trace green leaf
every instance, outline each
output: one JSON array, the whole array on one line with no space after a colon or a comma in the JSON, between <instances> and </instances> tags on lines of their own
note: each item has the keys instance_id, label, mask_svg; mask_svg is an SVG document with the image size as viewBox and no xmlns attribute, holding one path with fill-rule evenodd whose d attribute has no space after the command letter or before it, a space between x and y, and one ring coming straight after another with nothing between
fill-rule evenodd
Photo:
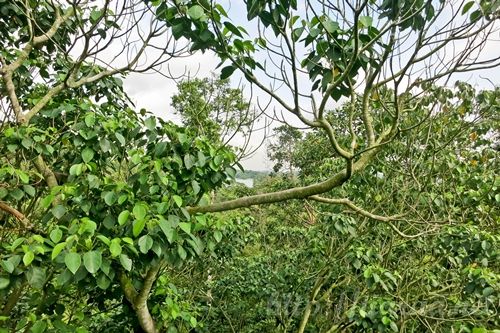
<instances>
[{"instance_id":1,"label":"green leaf","mask_svg":"<svg viewBox=\"0 0 500 333\"><path fill-rule=\"evenodd\" d=\"M132 245L134 244L134 240L132 238L128 237L123 237L122 240L124 243Z\"/></svg>"},{"instance_id":2,"label":"green leaf","mask_svg":"<svg viewBox=\"0 0 500 333\"><path fill-rule=\"evenodd\" d=\"M177 133L177 136L180 143L183 144L187 142L188 140L188 136L184 133Z\"/></svg>"},{"instance_id":3,"label":"green leaf","mask_svg":"<svg viewBox=\"0 0 500 333\"><path fill-rule=\"evenodd\" d=\"M202 7L198 5L194 5L187 10L187 15L193 20L198 20L204 16L204 11Z\"/></svg>"},{"instance_id":4,"label":"green leaf","mask_svg":"<svg viewBox=\"0 0 500 333\"><path fill-rule=\"evenodd\" d=\"M11 251L13 251L26 240L24 237L20 237L20 238L15 239L11 245L10 248Z\"/></svg>"},{"instance_id":5,"label":"green leaf","mask_svg":"<svg viewBox=\"0 0 500 333\"><path fill-rule=\"evenodd\" d=\"M133 212L133 213L136 219L141 220L145 219L145 218L147 214L147 206L143 203L137 203L134 205Z\"/></svg>"},{"instance_id":6,"label":"green leaf","mask_svg":"<svg viewBox=\"0 0 500 333\"><path fill-rule=\"evenodd\" d=\"M120 257L120 262L123 268L128 271L131 271L132 267L132 260L125 254L121 254Z\"/></svg>"},{"instance_id":7,"label":"green leaf","mask_svg":"<svg viewBox=\"0 0 500 333\"><path fill-rule=\"evenodd\" d=\"M20 201L24 196L24 192L17 188L10 192L10 194L15 200Z\"/></svg>"},{"instance_id":8,"label":"green leaf","mask_svg":"<svg viewBox=\"0 0 500 333\"><path fill-rule=\"evenodd\" d=\"M74 274L77 272L81 265L81 258L80 254L72 252L68 253L67 253L64 260L67 268Z\"/></svg>"},{"instance_id":9,"label":"green leaf","mask_svg":"<svg viewBox=\"0 0 500 333\"><path fill-rule=\"evenodd\" d=\"M117 239L110 242L109 249L112 256L112 257L116 257L120 255L122 251L122 247L119 243L119 239L118 241Z\"/></svg>"},{"instance_id":10,"label":"green leaf","mask_svg":"<svg viewBox=\"0 0 500 333\"><path fill-rule=\"evenodd\" d=\"M365 27L367 28L371 26L372 26L373 20L373 18L369 16L360 16L359 18L359 22Z\"/></svg>"},{"instance_id":11,"label":"green leaf","mask_svg":"<svg viewBox=\"0 0 500 333\"><path fill-rule=\"evenodd\" d=\"M38 235L34 235L33 234L32 239L41 244L42 244L46 241L45 240L42 236Z\"/></svg>"},{"instance_id":12,"label":"green leaf","mask_svg":"<svg viewBox=\"0 0 500 333\"><path fill-rule=\"evenodd\" d=\"M48 208L51 204L55 197L55 196L51 194L44 198L43 198L41 202L42 208Z\"/></svg>"},{"instance_id":13,"label":"green leaf","mask_svg":"<svg viewBox=\"0 0 500 333\"><path fill-rule=\"evenodd\" d=\"M199 167L203 167L205 165L206 161L206 156L202 153L204 152L198 151L197 155L198 159L198 165Z\"/></svg>"},{"instance_id":14,"label":"green leaf","mask_svg":"<svg viewBox=\"0 0 500 333\"><path fill-rule=\"evenodd\" d=\"M118 198L117 202L118 202L119 205L123 204L124 202L128 200L128 195L126 194L121 194Z\"/></svg>"},{"instance_id":15,"label":"green leaf","mask_svg":"<svg viewBox=\"0 0 500 333\"><path fill-rule=\"evenodd\" d=\"M160 218L159 223L159 225L162 231L165 235L166 236L169 243L172 243L174 234L174 230L172 226L168 221L163 218Z\"/></svg>"},{"instance_id":16,"label":"green leaf","mask_svg":"<svg viewBox=\"0 0 500 333\"><path fill-rule=\"evenodd\" d=\"M92 113L90 113L86 115L84 120L87 127L93 127L95 124L95 115Z\"/></svg>"},{"instance_id":17,"label":"green leaf","mask_svg":"<svg viewBox=\"0 0 500 333\"><path fill-rule=\"evenodd\" d=\"M126 145L125 144L125 139L121 133L117 132L115 132L115 136L122 146Z\"/></svg>"},{"instance_id":18,"label":"green leaf","mask_svg":"<svg viewBox=\"0 0 500 333\"><path fill-rule=\"evenodd\" d=\"M193 193L196 195L200 192L201 189L199 184L196 180L192 180L191 184L193 189Z\"/></svg>"},{"instance_id":19,"label":"green leaf","mask_svg":"<svg viewBox=\"0 0 500 333\"><path fill-rule=\"evenodd\" d=\"M104 274L101 273L96 280L97 284L98 287L104 290L105 290L110 286L111 282L109 278Z\"/></svg>"},{"instance_id":20,"label":"green leaf","mask_svg":"<svg viewBox=\"0 0 500 333\"><path fill-rule=\"evenodd\" d=\"M462 11L462 15L466 14L474 4L474 1L471 1L467 2L464 6Z\"/></svg>"},{"instance_id":21,"label":"green leaf","mask_svg":"<svg viewBox=\"0 0 500 333\"><path fill-rule=\"evenodd\" d=\"M39 267L32 267L27 271L26 275L29 285L37 289L43 289L46 279L46 275L45 270Z\"/></svg>"},{"instance_id":22,"label":"green leaf","mask_svg":"<svg viewBox=\"0 0 500 333\"><path fill-rule=\"evenodd\" d=\"M67 210L65 206L62 205L58 205L54 207L51 210L52 215L57 219L60 219L66 214Z\"/></svg>"},{"instance_id":23,"label":"green leaf","mask_svg":"<svg viewBox=\"0 0 500 333\"><path fill-rule=\"evenodd\" d=\"M191 232L191 225L190 223L182 222L180 223L179 224L180 229L187 233L188 234L192 233Z\"/></svg>"},{"instance_id":24,"label":"green leaf","mask_svg":"<svg viewBox=\"0 0 500 333\"><path fill-rule=\"evenodd\" d=\"M178 247L177 251L181 259L184 260L187 258L187 253L183 247L179 244Z\"/></svg>"},{"instance_id":25,"label":"green leaf","mask_svg":"<svg viewBox=\"0 0 500 333\"><path fill-rule=\"evenodd\" d=\"M186 219L187 220L189 221L190 219L191 218L189 213L186 208L182 207L180 209L182 213Z\"/></svg>"},{"instance_id":26,"label":"green leaf","mask_svg":"<svg viewBox=\"0 0 500 333\"><path fill-rule=\"evenodd\" d=\"M41 333L45 332L47 325L45 321L36 321L31 328L31 333Z\"/></svg>"},{"instance_id":27,"label":"green leaf","mask_svg":"<svg viewBox=\"0 0 500 333\"><path fill-rule=\"evenodd\" d=\"M35 257L34 253L31 251L29 251L25 253L22 260L25 265L25 266L29 266L31 264Z\"/></svg>"},{"instance_id":28,"label":"green leaf","mask_svg":"<svg viewBox=\"0 0 500 333\"><path fill-rule=\"evenodd\" d=\"M158 203L158 207L157 210L159 214L163 214L168 211L169 205L169 203L167 202L163 202L159 204Z\"/></svg>"},{"instance_id":29,"label":"green leaf","mask_svg":"<svg viewBox=\"0 0 500 333\"><path fill-rule=\"evenodd\" d=\"M136 237L141 233L145 226L146 221L144 220L134 220L133 225L133 236Z\"/></svg>"},{"instance_id":30,"label":"green leaf","mask_svg":"<svg viewBox=\"0 0 500 333\"><path fill-rule=\"evenodd\" d=\"M226 169L225 167L225 171L228 176L232 179L234 179L236 176L236 171L235 169L231 167L227 167Z\"/></svg>"},{"instance_id":31,"label":"green leaf","mask_svg":"<svg viewBox=\"0 0 500 333\"><path fill-rule=\"evenodd\" d=\"M305 29L304 27L301 27L294 29L292 35L293 40L296 41L300 38Z\"/></svg>"},{"instance_id":32,"label":"green leaf","mask_svg":"<svg viewBox=\"0 0 500 333\"><path fill-rule=\"evenodd\" d=\"M29 182L29 178L28 174L27 174L21 170L16 170L16 173L21 181L25 184L27 184Z\"/></svg>"},{"instance_id":33,"label":"green leaf","mask_svg":"<svg viewBox=\"0 0 500 333\"><path fill-rule=\"evenodd\" d=\"M109 246L111 242L109 238L103 235L98 235L95 237L102 241L105 245Z\"/></svg>"},{"instance_id":34,"label":"green leaf","mask_svg":"<svg viewBox=\"0 0 500 333\"><path fill-rule=\"evenodd\" d=\"M140 238L139 237L138 243L140 251L145 254L152 248L153 244L153 240L149 235L145 235Z\"/></svg>"},{"instance_id":35,"label":"green leaf","mask_svg":"<svg viewBox=\"0 0 500 333\"><path fill-rule=\"evenodd\" d=\"M487 288L483 289L482 293L484 297L487 297L493 294L494 293L494 289L491 287L485 287Z\"/></svg>"},{"instance_id":36,"label":"green leaf","mask_svg":"<svg viewBox=\"0 0 500 333\"><path fill-rule=\"evenodd\" d=\"M156 118L154 117L150 117L146 119L144 123L147 128L152 131L156 128Z\"/></svg>"},{"instance_id":37,"label":"green leaf","mask_svg":"<svg viewBox=\"0 0 500 333\"><path fill-rule=\"evenodd\" d=\"M325 20L327 21L323 22L323 25L325 29L328 33L332 33L340 29L340 27L338 23L330 20Z\"/></svg>"},{"instance_id":38,"label":"green leaf","mask_svg":"<svg viewBox=\"0 0 500 333\"><path fill-rule=\"evenodd\" d=\"M477 21L481 16L482 15L481 10L478 9L478 10L473 11L470 15L470 20L473 22Z\"/></svg>"},{"instance_id":39,"label":"green leaf","mask_svg":"<svg viewBox=\"0 0 500 333\"><path fill-rule=\"evenodd\" d=\"M8 273L12 273L13 272L15 268L14 263L10 260L3 260L1 263L2 268ZM11 259L10 257L9 259Z\"/></svg>"},{"instance_id":40,"label":"green leaf","mask_svg":"<svg viewBox=\"0 0 500 333\"><path fill-rule=\"evenodd\" d=\"M177 195L173 195L173 197L172 197L174 201L178 207L181 207L183 203L183 201L181 197Z\"/></svg>"},{"instance_id":41,"label":"green leaf","mask_svg":"<svg viewBox=\"0 0 500 333\"><path fill-rule=\"evenodd\" d=\"M220 79L224 80L230 77L236 69L237 68L231 65L229 66L224 67L221 71Z\"/></svg>"},{"instance_id":42,"label":"green leaf","mask_svg":"<svg viewBox=\"0 0 500 333\"><path fill-rule=\"evenodd\" d=\"M127 210L125 210L121 212L118 217L118 222L120 226L124 225L127 221L130 215L130 212Z\"/></svg>"},{"instance_id":43,"label":"green leaf","mask_svg":"<svg viewBox=\"0 0 500 333\"><path fill-rule=\"evenodd\" d=\"M28 194L29 196L34 197L36 193L36 191L34 187L30 185L23 185L23 188L24 192Z\"/></svg>"},{"instance_id":44,"label":"green leaf","mask_svg":"<svg viewBox=\"0 0 500 333\"><path fill-rule=\"evenodd\" d=\"M107 229L111 229L115 226L116 222L115 217L113 215L110 215L106 216L102 222L102 223Z\"/></svg>"},{"instance_id":45,"label":"green leaf","mask_svg":"<svg viewBox=\"0 0 500 333\"><path fill-rule=\"evenodd\" d=\"M53 230L52 230L50 234L50 238L52 242L57 243L61 240L63 233L61 229L57 228Z\"/></svg>"},{"instance_id":46,"label":"green leaf","mask_svg":"<svg viewBox=\"0 0 500 333\"><path fill-rule=\"evenodd\" d=\"M105 203L109 206L111 206L116 202L117 198L117 196L115 192L111 191L107 192L106 193L104 196L104 199Z\"/></svg>"},{"instance_id":47,"label":"green leaf","mask_svg":"<svg viewBox=\"0 0 500 333\"><path fill-rule=\"evenodd\" d=\"M7 287L10 283L10 279L5 277L0 277L0 290L3 289L7 288Z\"/></svg>"},{"instance_id":48,"label":"green leaf","mask_svg":"<svg viewBox=\"0 0 500 333\"><path fill-rule=\"evenodd\" d=\"M217 229L214 233L214 237L217 242L220 242L222 239L222 233L218 230Z\"/></svg>"},{"instance_id":49,"label":"green leaf","mask_svg":"<svg viewBox=\"0 0 500 333\"><path fill-rule=\"evenodd\" d=\"M83 171L83 165L81 164L76 164L71 166L69 171L70 175L77 176L79 176Z\"/></svg>"},{"instance_id":50,"label":"green leaf","mask_svg":"<svg viewBox=\"0 0 500 333\"><path fill-rule=\"evenodd\" d=\"M85 253L83 257L83 261L85 267L89 273L94 274L98 271L101 266L102 262L102 256L100 252L98 251L90 251L86 253Z\"/></svg>"},{"instance_id":51,"label":"green leaf","mask_svg":"<svg viewBox=\"0 0 500 333\"><path fill-rule=\"evenodd\" d=\"M195 160L194 156L188 154L184 156L184 163L186 167L186 169L190 169L194 166L195 162Z\"/></svg>"},{"instance_id":52,"label":"green leaf","mask_svg":"<svg viewBox=\"0 0 500 333\"><path fill-rule=\"evenodd\" d=\"M102 10L93 9L90 15L92 21L95 22L100 19L103 13Z\"/></svg>"},{"instance_id":53,"label":"green leaf","mask_svg":"<svg viewBox=\"0 0 500 333\"><path fill-rule=\"evenodd\" d=\"M92 148L86 147L82 152L81 154L82 158L85 163L89 163L93 158L94 156L94 152Z\"/></svg>"},{"instance_id":54,"label":"green leaf","mask_svg":"<svg viewBox=\"0 0 500 333\"><path fill-rule=\"evenodd\" d=\"M472 333L487 333L489 332L486 328L482 327L475 327L472 329Z\"/></svg>"},{"instance_id":55,"label":"green leaf","mask_svg":"<svg viewBox=\"0 0 500 333\"><path fill-rule=\"evenodd\" d=\"M111 150L111 144L109 140L105 138L104 138L100 140L99 143L101 150L106 153L107 152Z\"/></svg>"},{"instance_id":56,"label":"green leaf","mask_svg":"<svg viewBox=\"0 0 500 333\"><path fill-rule=\"evenodd\" d=\"M231 23L227 21L223 23L225 24L224 25L227 30L240 37L243 38L243 36L240 31L236 26Z\"/></svg>"},{"instance_id":57,"label":"green leaf","mask_svg":"<svg viewBox=\"0 0 500 333\"><path fill-rule=\"evenodd\" d=\"M51 260L54 260L60 253L65 247L66 246L66 242L62 242L64 243L60 243L54 246L51 257Z\"/></svg>"}]
</instances>

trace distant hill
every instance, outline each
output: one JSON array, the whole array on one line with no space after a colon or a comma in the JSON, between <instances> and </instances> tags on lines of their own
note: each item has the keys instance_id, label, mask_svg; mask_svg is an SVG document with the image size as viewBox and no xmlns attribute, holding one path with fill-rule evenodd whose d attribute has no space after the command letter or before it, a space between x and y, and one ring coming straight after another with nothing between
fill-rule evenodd
<instances>
[{"instance_id":1,"label":"distant hill","mask_svg":"<svg viewBox=\"0 0 500 333\"><path fill-rule=\"evenodd\" d=\"M268 171L258 171L250 170L246 170L244 171L238 171L236 174L236 178L241 179L254 179L252 180L260 179L269 175L270 172Z\"/></svg>"}]
</instances>

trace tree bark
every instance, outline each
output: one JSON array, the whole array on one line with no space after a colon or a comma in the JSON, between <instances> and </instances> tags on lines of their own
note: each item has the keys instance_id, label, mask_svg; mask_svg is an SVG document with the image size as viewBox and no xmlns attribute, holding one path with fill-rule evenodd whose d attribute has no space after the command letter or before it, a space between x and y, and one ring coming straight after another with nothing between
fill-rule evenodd
<instances>
[{"instance_id":1,"label":"tree bark","mask_svg":"<svg viewBox=\"0 0 500 333\"><path fill-rule=\"evenodd\" d=\"M148 297L161 266L161 264L156 264L149 269L144 280L142 289L138 292L134 287L129 277L124 272L120 271L118 275L122 289L126 298L132 306L135 312L142 329L147 333L158 333L155 322L150 313L147 303Z\"/></svg>"}]
</instances>

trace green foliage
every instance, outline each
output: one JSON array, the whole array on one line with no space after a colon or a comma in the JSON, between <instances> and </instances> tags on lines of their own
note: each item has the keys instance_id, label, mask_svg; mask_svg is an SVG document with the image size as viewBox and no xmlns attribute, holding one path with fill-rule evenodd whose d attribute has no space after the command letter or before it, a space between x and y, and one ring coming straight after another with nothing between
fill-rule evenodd
<instances>
[{"instance_id":1,"label":"green foliage","mask_svg":"<svg viewBox=\"0 0 500 333\"><path fill-rule=\"evenodd\" d=\"M135 60L116 74L96 65L92 52L72 60L73 41L107 40L108 28L120 35L114 13L106 6L74 7L41 1L19 2L0 0L0 91L14 113L4 115L0 129L0 289L1 331L68 332L167 331L245 332L310 331L423 332L484 332L498 327L499 282L498 187L498 121L499 89L479 91L462 82L452 89L433 86L442 73L410 83L406 92L397 89L404 77L412 77L404 68L392 79L395 91L375 79L395 64L391 57L402 48L394 40L409 33L428 43L418 47L431 54L465 37L477 27L482 32L498 15L498 5L494 1L464 2L458 12L467 22L451 26L448 41L436 41L419 33L427 32L444 4L421 1L374 1L338 21L339 15L300 15L297 1L245 1L247 18L264 30L255 38L231 19L220 4L203 1L153 1L150 8L167 26L175 39L187 38L191 50L212 50L221 60L221 80L210 79L183 81L172 103L183 119L184 128L132 109L122 88L121 74L134 70ZM293 172L297 167L300 177L268 176L251 189L241 186L227 187L235 177L236 155L225 146L226 129L252 128L247 105L239 89L230 88L227 79L238 71L312 129L305 137L287 127L277 128L279 142L271 145L270 156ZM193 207L246 195L262 195L322 181L346 169L352 161L359 169L324 195L352 200L329 205L300 201L282 202L218 216L193 214ZM282 78L276 78L256 55L258 51L282 53ZM290 88L292 103L257 79L258 71ZM454 56L453 70L467 71L471 55L466 52ZM321 94L319 107L312 98L311 120L303 115L302 99ZM301 70L310 80L310 93L302 93L296 76ZM351 97L343 106L326 113L328 99L336 101ZM273 49L265 34L281 39ZM358 163L373 150L371 164ZM380 23L388 22L390 29L380 28Z\"/></svg>"},{"instance_id":2,"label":"green foliage","mask_svg":"<svg viewBox=\"0 0 500 333\"><path fill-rule=\"evenodd\" d=\"M268 145L267 151L268 153L268 158L276 164L272 167L274 172L278 172L283 169L288 172L289 176L293 176L293 169L298 165L294 158L294 152L296 144L301 140L302 134L299 130L286 125L282 125L273 129L274 136L276 137L274 141Z\"/></svg>"},{"instance_id":3,"label":"green foliage","mask_svg":"<svg viewBox=\"0 0 500 333\"><path fill-rule=\"evenodd\" d=\"M178 85L178 93L172 97L172 106L181 117L184 126L192 130L195 134L205 136L215 143L223 144L225 139L234 135L235 131L246 132L253 119L249 111L249 104L243 97L241 89L230 88L228 80L217 79L213 78L207 78L203 79L195 79L182 81Z\"/></svg>"},{"instance_id":4,"label":"green foliage","mask_svg":"<svg viewBox=\"0 0 500 333\"><path fill-rule=\"evenodd\" d=\"M18 207L28 218L31 231L16 226L22 222L4 215L3 221L12 225L5 230L1 239L3 271L0 292L3 299L19 290L34 289L38 298L21 300L23 305L7 325L9 327L28 318L32 308L40 302L46 304L37 312L50 326L62 320L64 313L52 314L48 309L55 306L72 306L62 298L58 302L57 295L73 295L75 287L95 302L118 302L122 297L116 290L119 271L127 272L135 285L141 283L141 274L156 264L163 261L175 266L202 254L207 245L210 227L203 218L189 214L185 207L195 205L208 193L224 184L235 171L231 166L235 160L233 153L225 148L216 148L206 140L185 129L152 117L140 118L130 108L120 109L124 102L115 99L99 104L78 96L66 95L54 101L27 125L5 126L1 132L0 141L2 161L10 161L1 168L2 200L13 207ZM57 186L49 187L45 185L40 173L32 164L40 156L59 178ZM91 307L88 312L72 322L70 327L88 327L85 318L97 310Z\"/></svg>"}]
</instances>

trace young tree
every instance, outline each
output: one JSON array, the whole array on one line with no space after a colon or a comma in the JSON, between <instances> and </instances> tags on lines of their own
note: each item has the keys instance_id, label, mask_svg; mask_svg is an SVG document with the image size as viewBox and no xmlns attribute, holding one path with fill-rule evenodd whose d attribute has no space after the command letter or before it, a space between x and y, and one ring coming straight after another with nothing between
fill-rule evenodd
<instances>
[{"instance_id":1,"label":"young tree","mask_svg":"<svg viewBox=\"0 0 500 333\"><path fill-rule=\"evenodd\" d=\"M227 149L214 146L205 139L195 137L195 133L146 115L135 113L122 87L121 76L131 72L145 72L187 51L177 45L165 24L155 19L150 6L140 1L69 2L0 0L0 90L1 94L0 161L0 311L1 331L41 332L46 331L69 332L104 331L107 322L117 332L136 325L146 332L158 332L178 317L149 306L148 300L159 274L168 267L174 267L214 246L213 230L203 216L191 216L185 209L207 199L203 195L222 185L229 175L234 175L235 155ZM182 317L192 328L197 325L187 315Z\"/></svg>"}]
</instances>

